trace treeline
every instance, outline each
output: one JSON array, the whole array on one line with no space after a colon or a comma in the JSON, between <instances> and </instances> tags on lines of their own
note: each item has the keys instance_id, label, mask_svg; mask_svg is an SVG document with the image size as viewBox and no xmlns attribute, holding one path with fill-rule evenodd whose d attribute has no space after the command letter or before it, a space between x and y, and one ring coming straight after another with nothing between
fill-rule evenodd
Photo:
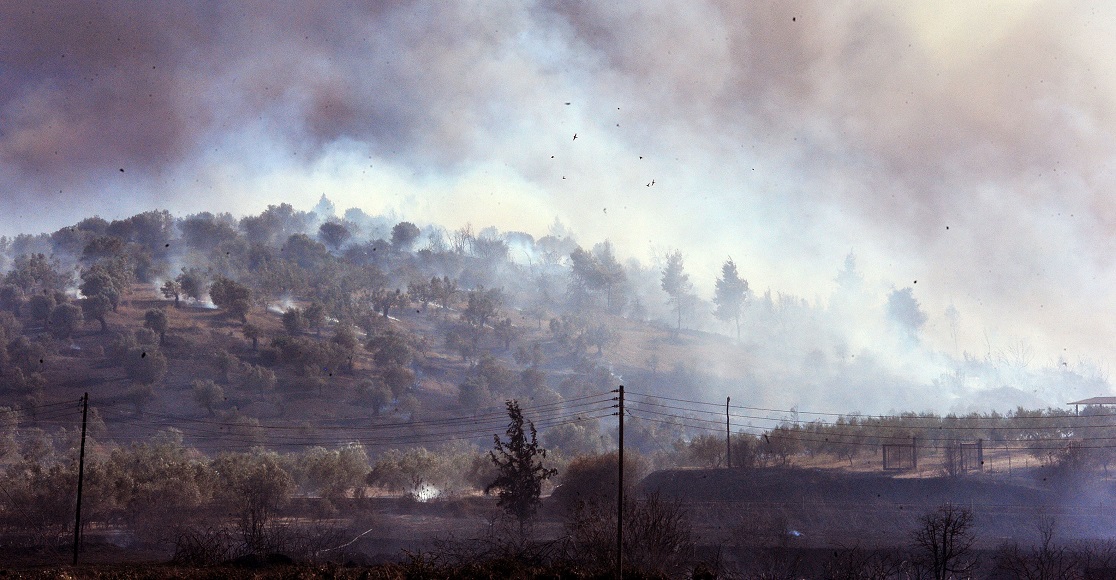
<instances>
[{"instance_id":1,"label":"treeline","mask_svg":"<svg viewBox=\"0 0 1116 580\"><path fill-rule=\"evenodd\" d=\"M1106 406L1088 406L1077 412L1059 409L1018 409L1008 413L971 414L960 416L910 412L889 416L840 415L834 420L767 420L774 426L759 433L737 432L731 438L733 466L740 467L787 465L797 458L827 457L847 462L851 468L854 462L867 456L877 460L884 446L912 446L918 456L939 458L948 475L956 475L962 444L989 452L1012 451L1027 454L1043 466L1065 468L1079 474L1102 469L1107 473L1109 464L1116 458L1116 413ZM632 412L636 418L643 416L645 423L634 422L637 445L642 430L649 429L658 437L670 432L683 433L689 464L718 467L727 463L725 434L706 434L709 414L677 413L662 421L649 420L645 410L656 408L646 405ZM666 463L677 460L677 454L660 453Z\"/></svg>"}]
</instances>

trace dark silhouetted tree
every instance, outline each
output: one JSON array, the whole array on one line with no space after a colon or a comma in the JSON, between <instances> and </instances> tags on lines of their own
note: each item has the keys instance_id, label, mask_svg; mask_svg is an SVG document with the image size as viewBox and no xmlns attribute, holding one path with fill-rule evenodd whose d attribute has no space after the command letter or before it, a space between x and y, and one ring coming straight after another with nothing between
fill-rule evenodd
<instances>
[{"instance_id":1,"label":"dark silhouetted tree","mask_svg":"<svg viewBox=\"0 0 1116 580\"><path fill-rule=\"evenodd\" d=\"M404 221L398 223L392 228L391 239L392 245L398 249L403 250L409 250L417 239L421 233L418 227L410 222Z\"/></svg>"},{"instance_id":2,"label":"dark silhouetted tree","mask_svg":"<svg viewBox=\"0 0 1116 580\"><path fill-rule=\"evenodd\" d=\"M318 236L327 246L332 247L336 252L351 236L351 232L343 224L336 222L330 221L322 224L319 228Z\"/></svg>"},{"instance_id":3,"label":"dark silhouetted tree","mask_svg":"<svg viewBox=\"0 0 1116 580\"><path fill-rule=\"evenodd\" d=\"M498 506L518 520L521 532L527 522L535 513L540 503L540 496L543 482L557 474L556 469L546 467L543 462L547 453L538 443L536 429L532 422L526 421L517 401L506 401L506 406L510 421L505 433L507 441L502 441L499 435L494 435L494 449L489 455L498 472L498 477L485 488L485 494L498 490Z\"/></svg>"},{"instance_id":4,"label":"dark silhouetted tree","mask_svg":"<svg viewBox=\"0 0 1116 580\"><path fill-rule=\"evenodd\" d=\"M948 503L931 512L918 517L918 526L912 534L913 545L918 552L918 562L929 571L930 577L940 580L957 577L965 577L975 569L977 564L973 552L975 537L972 530L974 523L973 513L967 508Z\"/></svg>"},{"instance_id":5,"label":"dark silhouetted tree","mask_svg":"<svg viewBox=\"0 0 1116 580\"><path fill-rule=\"evenodd\" d=\"M227 278L219 277L212 285L210 289L210 296L216 306L226 309L229 314L239 319L243 322L247 322L247 314L251 305L251 291L248 287Z\"/></svg>"},{"instance_id":6,"label":"dark silhouetted tree","mask_svg":"<svg viewBox=\"0 0 1116 580\"><path fill-rule=\"evenodd\" d=\"M594 292L603 287L603 277L600 265L597 259L589 252L578 246L570 255L570 282L567 290L569 301L576 307L589 306Z\"/></svg>"}]
</instances>

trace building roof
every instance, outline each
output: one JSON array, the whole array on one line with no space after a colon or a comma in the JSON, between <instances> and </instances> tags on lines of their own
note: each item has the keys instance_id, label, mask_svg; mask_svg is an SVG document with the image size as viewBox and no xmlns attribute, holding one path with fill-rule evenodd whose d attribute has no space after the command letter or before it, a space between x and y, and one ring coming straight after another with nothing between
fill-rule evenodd
<instances>
[{"instance_id":1,"label":"building roof","mask_svg":"<svg viewBox=\"0 0 1116 580\"><path fill-rule=\"evenodd\" d=\"M1116 397L1093 397L1091 398L1085 399L1078 401L1067 403L1069 405L1116 405Z\"/></svg>"}]
</instances>

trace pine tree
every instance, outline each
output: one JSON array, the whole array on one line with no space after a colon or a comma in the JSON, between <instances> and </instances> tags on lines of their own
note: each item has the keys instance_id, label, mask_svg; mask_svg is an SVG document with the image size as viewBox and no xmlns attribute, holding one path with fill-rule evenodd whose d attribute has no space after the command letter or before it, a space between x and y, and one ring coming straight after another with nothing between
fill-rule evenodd
<instances>
[{"instance_id":1,"label":"pine tree","mask_svg":"<svg viewBox=\"0 0 1116 580\"><path fill-rule=\"evenodd\" d=\"M748 282L740 278L736 265L730 257L722 266L722 274L716 283L714 301L716 308L713 314L722 321L735 321L737 339L740 339L740 314L749 289Z\"/></svg>"},{"instance_id":2,"label":"pine tree","mask_svg":"<svg viewBox=\"0 0 1116 580\"><path fill-rule=\"evenodd\" d=\"M662 269L661 287L670 297L670 302L677 314L677 329L680 330L683 307L691 295L692 285L689 281L689 275L684 272L682 254L678 250L667 256L667 265Z\"/></svg>"}]
</instances>

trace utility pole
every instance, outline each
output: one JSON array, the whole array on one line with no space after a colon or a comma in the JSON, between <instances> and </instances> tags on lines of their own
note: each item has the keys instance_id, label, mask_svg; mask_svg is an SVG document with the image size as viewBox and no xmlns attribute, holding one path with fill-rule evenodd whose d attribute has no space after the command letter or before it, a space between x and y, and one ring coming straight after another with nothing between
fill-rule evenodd
<instances>
[{"instance_id":1,"label":"utility pole","mask_svg":"<svg viewBox=\"0 0 1116 580\"><path fill-rule=\"evenodd\" d=\"M78 562L81 533L81 513L84 467L85 443L86 439L87 417L89 395L86 391L82 399L83 406L82 415L82 427L79 456L79 466L76 507L72 564L76 566Z\"/></svg>"},{"instance_id":2,"label":"utility pole","mask_svg":"<svg viewBox=\"0 0 1116 580\"><path fill-rule=\"evenodd\" d=\"M731 439L730 422L729 409L730 397L726 397L726 468L732 468L731 455Z\"/></svg>"},{"instance_id":3,"label":"utility pole","mask_svg":"<svg viewBox=\"0 0 1116 580\"><path fill-rule=\"evenodd\" d=\"M619 459L618 464L617 513L616 548L617 555L616 564L616 580L622 580L623 560L623 523L624 499L624 386L619 384L618 393L618 415L619 419L618 452Z\"/></svg>"}]
</instances>

